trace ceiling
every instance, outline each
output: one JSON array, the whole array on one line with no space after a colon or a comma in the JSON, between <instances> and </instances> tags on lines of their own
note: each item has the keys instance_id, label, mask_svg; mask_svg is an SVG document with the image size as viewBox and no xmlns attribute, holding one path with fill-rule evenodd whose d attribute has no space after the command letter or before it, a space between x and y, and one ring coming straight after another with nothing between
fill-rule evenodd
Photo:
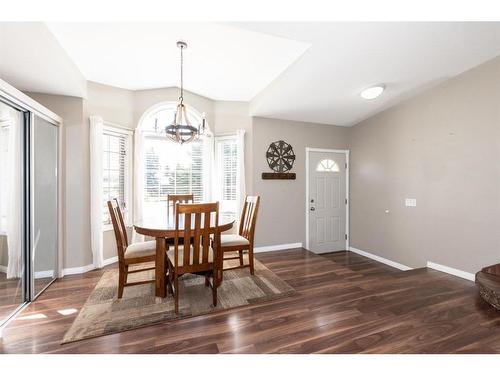
<instances>
[{"instance_id":1,"label":"ceiling","mask_svg":"<svg viewBox=\"0 0 500 375\"><path fill-rule=\"evenodd\" d=\"M88 80L131 90L137 90L176 86L180 86L180 51L176 46L177 40L185 40L189 46L184 52L184 87L188 90L215 100L226 100L249 101L273 81L309 47L307 43L247 30L231 26L211 23L48 23L48 27L68 54Z\"/></svg>"},{"instance_id":2,"label":"ceiling","mask_svg":"<svg viewBox=\"0 0 500 375\"><path fill-rule=\"evenodd\" d=\"M86 79L58 42L54 36L43 23L35 22L26 23L16 22L0 22L0 78L14 86L19 90L81 97L86 96Z\"/></svg>"},{"instance_id":3,"label":"ceiling","mask_svg":"<svg viewBox=\"0 0 500 375\"><path fill-rule=\"evenodd\" d=\"M306 42L313 44L305 54L257 97L252 101L251 110L254 115L267 117L324 123L346 126L352 125L395 104L400 101L495 57L500 55L500 23L464 23L428 22L414 23L373 23L256 23L238 24L238 26L260 32ZM386 90L379 98L369 101L360 98L359 94L364 88L381 83L386 84Z\"/></svg>"},{"instance_id":4,"label":"ceiling","mask_svg":"<svg viewBox=\"0 0 500 375\"><path fill-rule=\"evenodd\" d=\"M500 55L500 23L449 23L445 22L423 23L293 23L272 22L262 23L0 23L0 77L22 90L85 97L87 80L133 90L173 86L179 86L179 52L174 43L179 39L187 40L188 48L185 52L185 89L216 100L250 101L251 114L257 116L349 126L462 72ZM379 98L369 101L361 99L359 94L362 89L380 83L386 84L386 90Z\"/></svg>"}]
</instances>

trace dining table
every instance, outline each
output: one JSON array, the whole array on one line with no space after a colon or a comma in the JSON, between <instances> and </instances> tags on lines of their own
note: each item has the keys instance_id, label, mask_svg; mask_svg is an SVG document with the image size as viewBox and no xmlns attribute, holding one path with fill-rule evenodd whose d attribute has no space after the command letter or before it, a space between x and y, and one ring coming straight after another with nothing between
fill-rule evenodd
<instances>
[{"instance_id":1,"label":"dining table","mask_svg":"<svg viewBox=\"0 0 500 375\"><path fill-rule=\"evenodd\" d=\"M167 293L166 278L166 253L168 249L167 239L174 238L176 229L175 215L168 213L164 215L160 216L147 217L134 223L134 229L139 234L155 238L156 242L155 277L155 296L165 298ZM233 227L235 220L223 216L219 216L218 225L219 231L222 232L229 230ZM184 237L184 215L179 215L179 237ZM222 275L221 269L220 272L216 272L216 278L215 282L219 285ZM210 224L212 228L216 228L215 215L211 215L211 220ZM191 220L191 226L194 227L194 220ZM215 266L222 269L222 264Z\"/></svg>"}]
</instances>

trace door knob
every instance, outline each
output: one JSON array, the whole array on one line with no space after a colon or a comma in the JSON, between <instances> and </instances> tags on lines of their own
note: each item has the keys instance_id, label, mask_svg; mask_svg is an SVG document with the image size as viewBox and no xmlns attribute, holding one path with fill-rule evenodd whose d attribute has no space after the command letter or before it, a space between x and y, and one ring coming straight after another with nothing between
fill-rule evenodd
<instances>
[{"instance_id":1,"label":"door knob","mask_svg":"<svg viewBox=\"0 0 500 375\"><path fill-rule=\"evenodd\" d=\"M315 207L311 207L310 209L311 211L315 211Z\"/></svg>"}]
</instances>

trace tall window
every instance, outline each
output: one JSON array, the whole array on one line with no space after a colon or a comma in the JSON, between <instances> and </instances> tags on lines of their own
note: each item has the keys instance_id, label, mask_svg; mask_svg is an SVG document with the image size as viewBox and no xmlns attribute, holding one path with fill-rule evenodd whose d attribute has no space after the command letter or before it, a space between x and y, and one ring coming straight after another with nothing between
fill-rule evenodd
<instances>
[{"instance_id":1,"label":"tall window","mask_svg":"<svg viewBox=\"0 0 500 375\"><path fill-rule=\"evenodd\" d=\"M144 177L144 200L143 209L146 216L159 214L166 212L167 194L194 194L194 201L203 201L205 196L204 174L207 164L205 146L203 140L197 140L182 145L168 140L162 132L165 125L172 122L175 112L175 105L166 105L159 108L148 115L140 126L143 133ZM197 113L188 109L188 116L193 124L197 124L202 119Z\"/></svg>"},{"instance_id":2,"label":"tall window","mask_svg":"<svg viewBox=\"0 0 500 375\"><path fill-rule=\"evenodd\" d=\"M182 145L176 144L160 136L148 136L145 140L145 202L158 202L165 201L168 194L193 194L196 201L203 201L203 143L200 141L194 141L188 144Z\"/></svg>"},{"instance_id":3,"label":"tall window","mask_svg":"<svg viewBox=\"0 0 500 375\"><path fill-rule=\"evenodd\" d=\"M103 224L110 225L111 221L107 205L107 201L116 198L121 206L125 222L129 222L130 192L130 160L131 152L130 154L131 134L107 127L106 127L103 134Z\"/></svg>"},{"instance_id":4,"label":"tall window","mask_svg":"<svg viewBox=\"0 0 500 375\"><path fill-rule=\"evenodd\" d=\"M139 183L142 187L143 192L142 217L160 217L167 213L167 194L193 194L195 202L207 200L212 201L219 201L219 216L237 220L238 199L241 199L240 186L241 181L239 167L239 159L242 155L242 150L238 150L241 141L237 134L229 136L208 136L183 145L174 142L166 138L164 132L164 127L172 122L175 114L176 103L165 103L148 111L137 128L141 132L140 145L140 153L143 171ZM188 116L195 127L202 121L199 113L188 106Z\"/></svg>"},{"instance_id":5,"label":"tall window","mask_svg":"<svg viewBox=\"0 0 500 375\"><path fill-rule=\"evenodd\" d=\"M237 182L237 154L237 144L236 137L232 136L228 136L226 137L218 137L216 140L216 152L217 174L218 180L216 186L219 191L215 193L220 198L220 215L228 218L229 219L236 219L237 203L238 196L237 191L238 187Z\"/></svg>"}]
</instances>

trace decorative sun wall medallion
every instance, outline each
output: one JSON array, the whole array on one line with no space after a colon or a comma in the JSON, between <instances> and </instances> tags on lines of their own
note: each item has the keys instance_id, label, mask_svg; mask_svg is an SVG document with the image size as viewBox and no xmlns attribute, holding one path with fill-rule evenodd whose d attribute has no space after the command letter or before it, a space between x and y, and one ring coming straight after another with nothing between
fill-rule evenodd
<instances>
[{"instance_id":1,"label":"decorative sun wall medallion","mask_svg":"<svg viewBox=\"0 0 500 375\"><path fill-rule=\"evenodd\" d=\"M267 162L269 166L274 172L272 173L262 173L262 179L295 179L296 177L295 173L289 173L293 166L295 159L295 155L292 146L283 140L279 140L271 143L268 148L266 155Z\"/></svg>"}]
</instances>

